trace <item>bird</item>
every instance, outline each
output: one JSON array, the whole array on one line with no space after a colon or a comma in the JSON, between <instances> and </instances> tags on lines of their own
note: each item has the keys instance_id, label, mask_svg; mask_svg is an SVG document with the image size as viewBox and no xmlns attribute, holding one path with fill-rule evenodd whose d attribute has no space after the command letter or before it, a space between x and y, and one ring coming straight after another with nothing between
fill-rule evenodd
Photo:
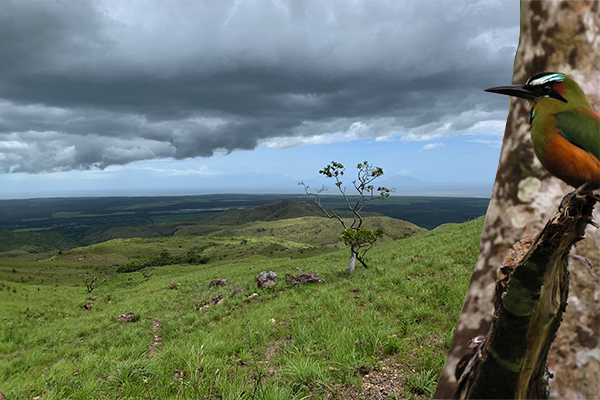
<instances>
[{"instance_id":1,"label":"bird","mask_svg":"<svg viewBox=\"0 0 600 400\"><path fill-rule=\"evenodd\" d=\"M576 189L573 194L600 189L600 117L593 109L583 91L574 79L568 75L557 72L541 72L533 75L522 85L501 86L485 89L486 92L508 95L528 100L531 106L530 123L530 136L535 155L548 172Z\"/></svg>"}]
</instances>

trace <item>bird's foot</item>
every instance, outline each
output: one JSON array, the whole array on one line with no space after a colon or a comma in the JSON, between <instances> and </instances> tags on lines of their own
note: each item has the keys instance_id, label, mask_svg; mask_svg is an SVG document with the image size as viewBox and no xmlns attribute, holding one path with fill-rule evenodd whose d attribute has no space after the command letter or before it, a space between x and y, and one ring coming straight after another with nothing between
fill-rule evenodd
<instances>
[{"instance_id":1,"label":"bird's foot","mask_svg":"<svg viewBox=\"0 0 600 400\"><path fill-rule=\"evenodd\" d=\"M566 204L576 195L575 191L573 191L564 196L558 208L558 211L562 213L565 209Z\"/></svg>"},{"instance_id":2,"label":"bird's foot","mask_svg":"<svg viewBox=\"0 0 600 400\"><path fill-rule=\"evenodd\" d=\"M567 203L574 197L581 194L582 192L586 192L586 189L588 185L589 184L585 183L572 192L568 193L562 200L558 208L558 212L563 212ZM600 201L600 197L590 192L589 195L591 196L598 201Z\"/></svg>"}]
</instances>

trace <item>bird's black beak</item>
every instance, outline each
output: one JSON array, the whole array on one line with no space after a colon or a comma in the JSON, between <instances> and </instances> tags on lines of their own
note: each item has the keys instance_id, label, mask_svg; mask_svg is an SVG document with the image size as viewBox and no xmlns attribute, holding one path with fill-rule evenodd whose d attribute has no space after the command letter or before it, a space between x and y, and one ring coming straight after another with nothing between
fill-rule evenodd
<instances>
[{"instance_id":1,"label":"bird's black beak","mask_svg":"<svg viewBox=\"0 0 600 400\"><path fill-rule=\"evenodd\" d=\"M502 94L521 98L529 100L535 100L538 96L530 90L523 86L517 85L511 86L503 86L486 89L483 91L494 93Z\"/></svg>"}]
</instances>

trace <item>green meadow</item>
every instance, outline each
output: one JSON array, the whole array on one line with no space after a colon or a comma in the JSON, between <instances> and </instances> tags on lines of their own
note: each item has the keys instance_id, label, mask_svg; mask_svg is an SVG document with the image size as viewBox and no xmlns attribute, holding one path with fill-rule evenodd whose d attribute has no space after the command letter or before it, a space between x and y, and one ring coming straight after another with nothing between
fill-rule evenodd
<instances>
[{"instance_id":1,"label":"green meadow","mask_svg":"<svg viewBox=\"0 0 600 400\"><path fill-rule=\"evenodd\" d=\"M478 253L484 217L459 224L447 224L430 231L392 221L378 221L399 232L378 243L369 254L369 269L359 268L352 274L346 272L349 253L335 241L340 232L324 218L301 217L268 221L246 221L200 232L192 225L178 227L177 234L166 237L120 237L81 248L60 242L65 249L51 252L41 245L37 258L0 257L0 391L9 399L342 399L369 398L371 392L388 399L414 399L431 398L449 346ZM181 263L156 266L148 279L141 272L117 273L118 267L138 258L180 260L192 254L202 256L202 263ZM314 271L326 282L292 286L283 276ZM266 289L257 289L256 276L263 270L276 272L280 282ZM80 275L90 273L105 281L89 294ZM119 323L117 316L134 312L133 321ZM212 279L228 279L228 286L210 286ZM219 304L210 301L219 295L225 296Z\"/></svg>"}]
</instances>

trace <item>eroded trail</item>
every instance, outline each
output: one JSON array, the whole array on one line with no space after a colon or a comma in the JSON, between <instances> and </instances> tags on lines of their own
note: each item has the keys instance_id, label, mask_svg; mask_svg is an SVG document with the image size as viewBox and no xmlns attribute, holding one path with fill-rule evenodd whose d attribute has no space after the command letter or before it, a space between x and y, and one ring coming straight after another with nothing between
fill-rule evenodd
<instances>
[{"instance_id":1,"label":"eroded trail","mask_svg":"<svg viewBox=\"0 0 600 400\"><path fill-rule=\"evenodd\" d=\"M162 342L162 338L159 334L159 333L161 326L161 321L158 319L154 319L152 326L153 336L153 340L151 344L150 345L147 358L151 359L155 356L157 351L158 345Z\"/></svg>"}]
</instances>

